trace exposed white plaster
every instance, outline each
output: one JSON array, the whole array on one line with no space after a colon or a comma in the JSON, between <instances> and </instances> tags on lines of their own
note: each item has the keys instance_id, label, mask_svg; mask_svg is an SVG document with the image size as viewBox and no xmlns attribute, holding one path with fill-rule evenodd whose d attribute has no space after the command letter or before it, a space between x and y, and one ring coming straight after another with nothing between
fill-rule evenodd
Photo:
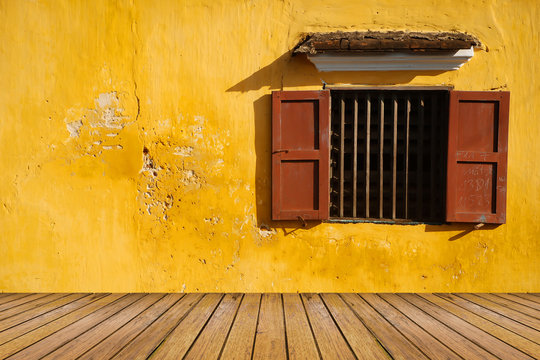
<instances>
[{"instance_id":1,"label":"exposed white plaster","mask_svg":"<svg viewBox=\"0 0 540 360\"><path fill-rule=\"evenodd\" d=\"M181 147L176 147L175 150L173 154L175 155L187 157L188 156L192 156L192 155L194 148L191 146L183 146Z\"/></svg>"},{"instance_id":2,"label":"exposed white plaster","mask_svg":"<svg viewBox=\"0 0 540 360\"><path fill-rule=\"evenodd\" d=\"M67 129L70 134L70 136L74 138L79 136L80 129L82 126L83 125L82 120L79 120L75 121L66 123L66 125Z\"/></svg>"},{"instance_id":3,"label":"exposed white plaster","mask_svg":"<svg viewBox=\"0 0 540 360\"><path fill-rule=\"evenodd\" d=\"M112 106L113 104L117 104L118 102L117 91L112 91L114 92L107 93L103 93L98 96L98 98L96 98L96 102L101 109Z\"/></svg>"}]
</instances>

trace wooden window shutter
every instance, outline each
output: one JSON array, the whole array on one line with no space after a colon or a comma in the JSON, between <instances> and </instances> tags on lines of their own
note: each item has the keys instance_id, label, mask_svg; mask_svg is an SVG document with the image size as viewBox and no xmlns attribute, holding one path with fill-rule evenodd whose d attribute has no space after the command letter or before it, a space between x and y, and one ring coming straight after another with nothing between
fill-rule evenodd
<instances>
[{"instance_id":1,"label":"wooden window shutter","mask_svg":"<svg viewBox=\"0 0 540 360\"><path fill-rule=\"evenodd\" d=\"M450 91L447 184L447 222L466 222L502 224L506 221L507 158L509 107L509 92L478 92Z\"/></svg>"},{"instance_id":2,"label":"wooden window shutter","mask_svg":"<svg viewBox=\"0 0 540 360\"><path fill-rule=\"evenodd\" d=\"M328 90L319 91L279 91L273 92L272 103L272 220L321 220L329 218L329 136L330 94Z\"/></svg>"}]
</instances>

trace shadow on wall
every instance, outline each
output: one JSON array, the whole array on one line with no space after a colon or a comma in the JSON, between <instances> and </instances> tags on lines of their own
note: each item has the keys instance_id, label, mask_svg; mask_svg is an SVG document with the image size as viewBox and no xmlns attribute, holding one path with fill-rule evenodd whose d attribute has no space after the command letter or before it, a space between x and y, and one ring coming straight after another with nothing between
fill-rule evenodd
<instances>
[{"instance_id":1,"label":"shadow on wall","mask_svg":"<svg viewBox=\"0 0 540 360\"><path fill-rule=\"evenodd\" d=\"M431 71L351 72L318 72L314 65L309 61L305 55L292 56L292 50L280 56L276 60L229 88L226 92L242 92L256 91L267 87L271 90L279 90L290 88L307 86L323 88L323 83L331 85L386 85L407 84L417 76L433 76L443 73L443 71ZM256 160L256 206L258 226L263 230L270 230L274 228L281 228L286 236L300 229L310 229L321 223L309 220L305 226L299 221L271 221L271 214L271 98L271 94L266 94L254 101L255 142ZM436 226L428 224L425 231L446 231L450 230L447 225Z\"/></svg>"},{"instance_id":2,"label":"shadow on wall","mask_svg":"<svg viewBox=\"0 0 540 360\"><path fill-rule=\"evenodd\" d=\"M479 230L475 228L476 224L460 223L454 224L432 225L425 225L425 232L438 232L445 231L443 232L456 231L461 231L461 232L453 236L448 239L450 241L454 241L460 239L474 231L478 231L491 230L495 229L501 225L497 224L487 224L483 225Z\"/></svg>"}]
</instances>

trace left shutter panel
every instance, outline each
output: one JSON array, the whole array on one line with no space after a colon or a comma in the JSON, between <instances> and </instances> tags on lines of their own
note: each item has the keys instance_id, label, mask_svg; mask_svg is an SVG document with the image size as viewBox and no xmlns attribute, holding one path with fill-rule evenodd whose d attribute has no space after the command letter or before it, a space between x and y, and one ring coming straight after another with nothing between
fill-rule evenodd
<instances>
[{"instance_id":1,"label":"left shutter panel","mask_svg":"<svg viewBox=\"0 0 540 360\"><path fill-rule=\"evenodd\" d=\"M272 103L272 220L323 220L328 218L329 210L329 152L330 94L328 90L319 91L279 91L273 92Z\"/></svg>"}]
</instances>

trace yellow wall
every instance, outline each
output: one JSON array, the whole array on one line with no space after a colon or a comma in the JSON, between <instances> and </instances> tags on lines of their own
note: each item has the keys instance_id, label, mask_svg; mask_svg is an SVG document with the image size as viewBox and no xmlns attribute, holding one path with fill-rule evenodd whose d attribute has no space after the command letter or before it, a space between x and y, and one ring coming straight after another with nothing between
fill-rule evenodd
<instances>
[{"instance_id":1,"label":"yellow wall","mask_svg":"<svg viewBox=\"0 0 540 360\"><path fill-rule=\"evenodd\" d=\"M537 1L396 0L338 1L201 1L88 1L0 0L0 291L446 291L539 291L540 244L540 77L540 11ZM319 224L308 229L295 229L297 224L270 222L270 91L278 89L321 89L321 78L328 83L453 85L458 90L511 90L507 224L469 232L471 225L443 225ZM320 73L303 57L290 58L289 51L306 31L370 30L463 31L477 36L486 47L457 72Z\"/></svg>"}]
</instances>

